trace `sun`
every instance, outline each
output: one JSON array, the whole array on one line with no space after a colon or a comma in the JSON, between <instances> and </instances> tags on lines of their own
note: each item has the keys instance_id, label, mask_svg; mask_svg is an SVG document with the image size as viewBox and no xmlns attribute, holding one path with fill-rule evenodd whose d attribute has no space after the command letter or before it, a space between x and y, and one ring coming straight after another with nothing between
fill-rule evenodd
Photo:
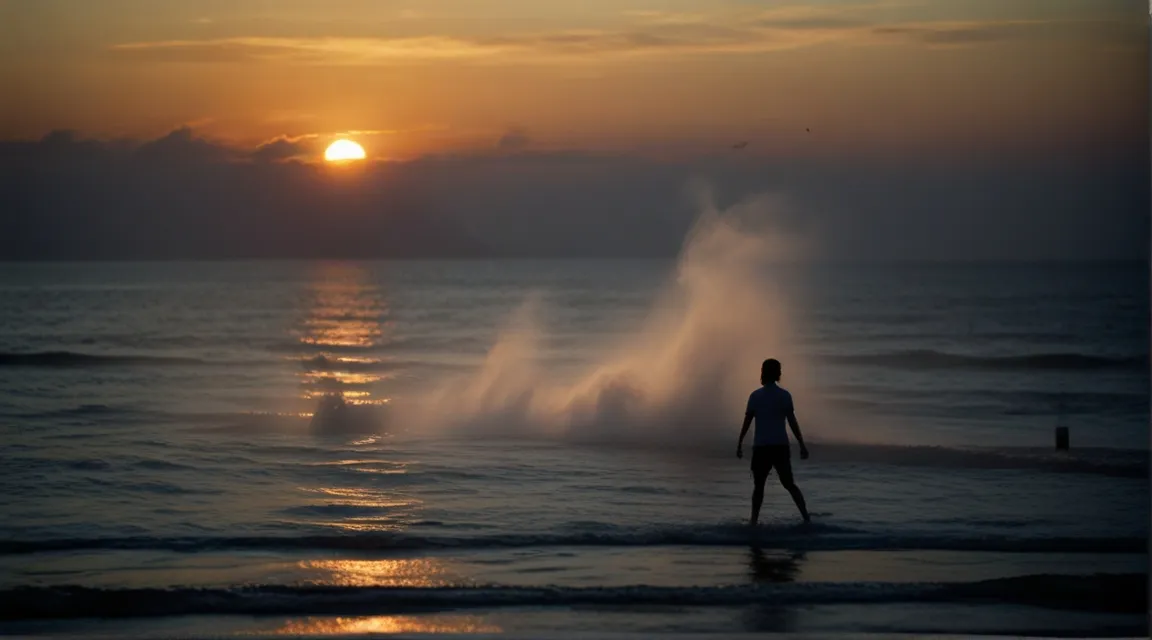
<instances>
[{"instance_id":1,"label":"sun","mask_svg":"<svg viewBox=\"0 0 1152 640\"><path fill-rule=\"evenodd\" d=\"M327 147L324 156L326 161L333 162L360 160L364 159L366 155L362 146L355 142L345 139L341 139L334 142Z\"/></svg>"}]
</instances>

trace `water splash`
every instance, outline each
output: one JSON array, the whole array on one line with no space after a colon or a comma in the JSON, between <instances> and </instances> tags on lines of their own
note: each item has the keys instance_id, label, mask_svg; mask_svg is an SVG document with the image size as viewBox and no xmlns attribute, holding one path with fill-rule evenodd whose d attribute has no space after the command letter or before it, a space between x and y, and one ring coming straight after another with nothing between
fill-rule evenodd
<instances>
[{"instance_id":1,"label":"water splash","mask_svg":"<svg viewBox=\"0 0 1152 640\"><path fill-rule=\"evenodd\" d=\"M541 366L541 344L546 334L540 318L544 298L538 293L532 294L507 323L482 365L462 378L444 381L424 396L404 423L473 434L546 435L593 441L653 441L657 444L683 444L734 439L748 393L758 385L759 364L770 356L784 361L785 385L796 393L806 385L808 366L794 349L789 300L777 282L779 264L802 256L804 245L778 228L781 200L770 196L752 197L722 212L708 192L698 192L701 213L687 237L672 281L656 302L645 322L594 364L575 376L562 376Z\"/></svg>"}]
</instances>

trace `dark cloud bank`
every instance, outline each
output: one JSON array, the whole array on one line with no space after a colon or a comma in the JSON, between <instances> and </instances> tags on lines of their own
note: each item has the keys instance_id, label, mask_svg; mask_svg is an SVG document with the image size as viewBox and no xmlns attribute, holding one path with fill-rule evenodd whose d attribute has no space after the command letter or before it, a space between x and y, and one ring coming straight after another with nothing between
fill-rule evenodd
<instances>
[{"instance_id":1,"label":"dark cloud bank","mask_svg":"<svg viewBox=\"0 0 1152 640\"><path fill-rule=\"evenodd\" d=\"M277 140L254 150L236 150L182 129L146 143L92 141L59 131L35 142L0 142L0 259L438 258L443 257L651 257L675 255L696 212L687 187L701 178L713 184L721 205L760 191L784 195L792 204L781 216L781 224L814 240L821 258L847 260L1146 259L1148 244L1149 169L1146 144L1123 151L1060 154L1031 159L986 158L961 161L755 160L723 153L689 162L658 162L637 157L527 151L523 133L500 141L496 153L422 158L408 162L371 164L346 172L290 160L301 151L289 140Z\"/></svg>"}]
</instances>

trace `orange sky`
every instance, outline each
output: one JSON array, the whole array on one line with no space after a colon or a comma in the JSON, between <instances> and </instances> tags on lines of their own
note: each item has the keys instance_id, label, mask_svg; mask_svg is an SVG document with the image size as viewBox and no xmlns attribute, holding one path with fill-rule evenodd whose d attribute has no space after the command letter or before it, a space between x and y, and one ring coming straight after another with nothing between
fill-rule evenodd
<instances>
[{"instance_id":1,"label":"orange sky","mask_svg":"<svg viewBox=\"0 0 1152 640\"><path fill-rule=\"evenodd\" d=\"M0 138L29 138L63 127L96 137L150 137L186 124L209 136L248 146L282 136L315 140L318 147L350 129L374 157L409 157L428 153L492 147L511 130L524 148L704 149L746 138L758 153L873 153L897 150L1056 149L1075 147L1077 140L1123 140L1147 130L1147 5L1125 0L901 0L848 1L558 0L303 1L145 0L0 0Z\"/></svg>"}]
</instances>

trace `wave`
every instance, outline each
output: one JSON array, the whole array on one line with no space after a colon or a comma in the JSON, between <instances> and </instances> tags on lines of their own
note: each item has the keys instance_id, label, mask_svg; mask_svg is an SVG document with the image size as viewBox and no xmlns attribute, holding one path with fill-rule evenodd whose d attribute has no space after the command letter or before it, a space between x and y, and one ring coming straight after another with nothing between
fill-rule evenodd
<instances>
[{"instance_id":1,"label":"wave","mask_svg":"<svg viewBox=\"0 0 1152 640\"><path fill-rule=\"evenodd\" d=\"M354 519L358 518L378 516L398 507L405 507L409 504L402 501L378 505L336 504L325 504L303 505L281 509L279 512L287 516L316 517L329 517Z\"/></svg>"},{"instance_id":2,"label":"wave","mask_svg":"<svg viewBox=\"0 0 1152 640\"><path fill-rule=\"evenodd\" d=\"M0 554L8 555L81 550L158 550L184 552L257 549L280 550L328 550L374 552L437 550L467 550L545 547L628 547L673 546L724 547L754 545L762 548L795 551L889 550L922 550L1051 553L1093 552L1098 553L1146 553L1148 546L1147 537L1061 537L990 535L952 535L933 533L879 533L820 523L809 525L760 526L755 532L742 525L712 525L669 527L629 528L601 525L563 533L536 533L498 534L460 537L379 532L333 535L275 536L138 537L0 540Z\"/></svg>"},{"instance_id":3,"label":"wave","mask_svg":"<svg viewBox=\"0 0 1152 640\"><path fill-rule=\"evenodd\" d=\"M75 407L64 409L57 411L44 413L43 415L78 416L115 414L123 411L103 404L82 404Z\"/></svg>"},{"instance_id":4,"label":"wave","mask_svg":"<svg viewBox=\"0 0 1152 640\"><path fill-rule=\"evenodd\" d=\"M417 353L468 350L484 345L482 338L474 336L423 334L406 336L398 335L391 335L385 340L368 344L349 344L316 338L288 341L271 341L260 346L272 353L309 354L319 352L347 355L370 355L403 352Z\"/></svg>"},{"instance_id":5,"label":"wave","mask_svg":"<svg viewBox=\"0 0 1152 640\"><path fill-rule=\"evenodd\" d=\"M1146 369L1149 365L1148 355L1135 355L1124 357L1114 357L1073 353L1046 353L1006 356L974 356L949 353L932 350L908 350L872 354L828 355L821 357L825 361L842 364L880 366L921 370L934 369L967 369L1001 371L1038 370L1090 370L1111 369L1134 370Z\"/></svg>"},{"instance_id":6,"label":"wave","mask_svg":"<svg viewBox=\"0 0 1152 640\"><path fill-rule=\"evenodd\" d=\"M65 351L52 351L48 352L12 353L0 353L0 367L33 367L56 368L106 366L190 365L202 365L207 363L201 359L181 357L135 355L104 354L100 355Z\"/></svg>"},{"instance_id":7,"label":"wave","mask_svg":"<svg viewBox=\"0 0 1152 640\"><path fill-rule=\"evenodd\" d=\"M1030 470L1057 473L1080 473L1121 478L1149 478L1149 465L1148 451L1093 448L1085 448L1075 451L1059 452L1048 449L1024 448L955 448L936 446L857 444L830 442L812 442L810 449L822 462L843 463L859 463L943 468L980 469L1009 469Z\"/></svg>"},{"instance_id":8,"label":"wave","mask_svg":"<svg viewBox=\"0 0 1152 640\"><path fill-rule=\"evenodd\" d=\"M301 365L304 370L318 372L390 372L415 367L432 367L436 363L413 362L390 360L381 360L373 358L330 357L325 355L318 355L313 357L302 360Z\"/></svg>"},{"instance_id":9,"label":"wave","mask_svg":"<svg viewBox=\"0 0 1152 640\"><path fill-rule=\"evenodd\" d=\"M823 463L843 464L864 464L945 469L999 469L1028 470L1049 473L1076 473L1120 478L1145 479L1150 476L1149 450L1094 447L1082 447L1067 451L1033 447L973 447L914 444L909 445L869 443L840 439L823 439L813 435L806 439L813 458ZM615 450L631 449L713 457L730 455L728 438L711 434L677 440L666 439L655 445L651 440L632 434L594 434L587 436L572 434L567 437L572 442L591 447L610 447Z\"/></svg>"},{"instance_id":10,"label":"wave","mask_svg":"<svg viewBox=\"0 0 1152 640\"><path fill-rule=\"evenodd\" d=\"M1066 414L1095 414L1110 410L1118 412L1148 411L1150 394L1147 390L1133 391L1082 391L1022 389L1005 389L983 388L976 392L969 389L911 389L897 386L853 384L830 384L816 389L820 396L827 397L829 402L863 408L885 407L900 403L911 406L920 406L930 403L950 406L981 400L991 406L1005 405L1023 411L1032 411L1044 415L1050 415L1059 410Z\"/></svg>"},{"instance_id":11,"label":"wave","mask_svg":"<svg viewBox=\"0 0 1152 640\"><path fill-rule=\"evenodd\" d=\"M1140 613L1145 610L1147 590L1146 576L1139 574L1100 574L1092 576L1040 575L966 583L888 583L878 582L753 584L706 587L665 587L641 585L618 587L521 587L517 586L357 587L267 585L229 588L109 589L86 587L19 587L0 591L0 619L170 616L200 614L318 614L395 613L412 610L541 606L622 605L674 605L713 606L923 602L999 601L1077 610Z\"/></svg>"},{"instance_id":12,"label":"wave","mask_svg":"<svg viewBox=\"0 0 1152 640\"><path fill-rule=\"evenodd\" d=\"M196 472L201 469L195 466L158 458L147 458L135 456L118 456L107 459L101 458L80 458L65 460L50 456L46 457L31 455L12 455L4 459L9 468L26 472L33 471L58 472L61 468L79 471L100 471L142 469L150 471L187 471ZM147 487L149 483L142 483L134 479L129 482L131 487ZM171 492L181 492L181 487L172 487ZM70 440L75 436L68 435Z\"/></svg>"}]
</instances>

